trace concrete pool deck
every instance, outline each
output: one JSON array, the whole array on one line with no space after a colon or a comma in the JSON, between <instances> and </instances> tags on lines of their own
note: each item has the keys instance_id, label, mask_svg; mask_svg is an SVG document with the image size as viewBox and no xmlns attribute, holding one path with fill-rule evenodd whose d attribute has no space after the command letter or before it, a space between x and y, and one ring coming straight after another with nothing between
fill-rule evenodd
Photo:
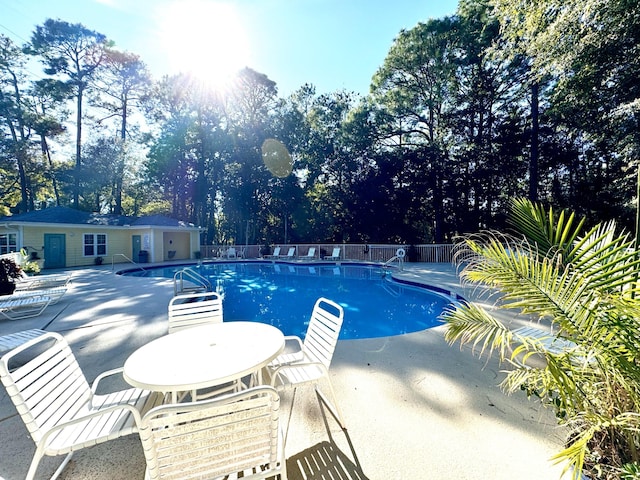
<instances>
[{"instance_id":1,"label":"concrete pool deck","mask_svg":"<svg viewBox=\"0 0 640 480\"><path fill-rule=\"evenodd\" d=\"M561 477L562 466L552 464L550 458L561 449L565 433L556 423L552 413L521 394L507 396L497 387L504 374L495 360L473 356L470 349L445 343L442 326L417 333L375 339L339 341L331 368L331 379L347 424L347 432L343 432L310 391L299 392L289 426L286 454L290 479L386 479L553 480ZM90 382L104 370L120 367L136 348L166 333L166 309L173 292L173 282L169 279L125 277L113 274L110 266L66 270L73 276L72 286L59 303L48 307L40 317L15 321L0 321L0 336L32 328L58 332L66 338ZM59 479L144 479L145 462L138 436L132 435L77 452ZM16 480L25 478L35 447L4 388L0 386L0 480ZM408 280L440 286L474 300L475 292L463 289L451 264L409 263L398 276ZM47 457L40 463L37 479L49 478L64 457ZM282 419L287 424L291 392L283 394Z\"/></svg>"}]
</instances>

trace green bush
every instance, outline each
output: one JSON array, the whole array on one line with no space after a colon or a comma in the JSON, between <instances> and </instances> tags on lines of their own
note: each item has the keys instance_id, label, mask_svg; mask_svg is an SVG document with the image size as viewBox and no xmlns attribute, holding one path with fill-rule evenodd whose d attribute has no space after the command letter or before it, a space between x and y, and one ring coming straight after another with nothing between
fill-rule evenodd
<instances>
[{"instance_id":1,"label":"green bush","mask_svg":"<svg viewBox=\"0 0 640 480\"><path fill-rule=\"evenodd\" d=\"M618 233L613 221L584 230L585 221L577 221L575 215L563 211L558 214L526 200L513 201L510 222L517 232L507 233L490 231L464 237L456 246L456 261L462 268L462 279L487 288L487 292L498 292L500 308L528 315L534 321L547 320L553 324L556 337L570 341L571 347L557 353L549 352L539 339L515 334L492 314L473 303L459 305L445 312L446 338L450 343L458 341L479 347L480 355L496 353L510 367L501 385L506 392L524 391L554 409L559 422L569 428L566 447L553 458L566 463L566 471L573 467L572 477L577 480L584 471L591 479L638 478L640 434L640 327L639 254L632 240L623 233ZM542 356L545 361L540 366L526 361L532 355Z\"/></svg>"}]
</instances>

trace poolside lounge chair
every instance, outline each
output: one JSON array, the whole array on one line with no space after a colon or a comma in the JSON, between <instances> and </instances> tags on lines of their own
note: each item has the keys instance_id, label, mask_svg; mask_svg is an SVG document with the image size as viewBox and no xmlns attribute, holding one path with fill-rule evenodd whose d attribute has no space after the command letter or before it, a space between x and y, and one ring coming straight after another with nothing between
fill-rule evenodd
<instances>
[{"instance_id":1,"label":"poolside lounge chair","mask_svg":"<svg viewBox=\"0 0 640 480\"><path fill-rule=\"evenodd\" d=\"M333 250L332 255L328 256L324 256L323 259L328 260L339 260L340 258L341 248L339 247L334 247Z\"/></svg>"},{"instance_id":2,"label":"poolside lounge chair","mask_svg":"<svg viewBox=\"0 0 640 480\"><path fill-rule=\"evenodd\" d=\"M44 295L37 294L29 296L20 296L8 295L0 296L0 315L10 320L14 320L33 317L40 315L51 302L51 298Z\"/></svg>"},{"instance_id":3,"label":"poolside lounge chair","mask_svg":"<svg viewBox=\"0 0 640 480\"><path fill-rule=\"evenodd\" d=\"M238 393L210 400L159 406L144 415L140 429L140 436L147 464L146 478L153 480L168 478L176 480L198 478L242 478L247 480L273 478L287 479L283 440L279 422L279 396L271 386L260 386Z\"/></svg>"},{"instance_id":4,"label":"poolside lounge chair","mask_svg":"<svg viewBox=\"0 0 640 480\"><path fill-rule=\"evenodd\" d=\"M307 260L311 260L316 258L315 253L316 248L314 247L309 247L307 254L299 257L301 259Z\"/></svg>"},{"instance_id":5,"label":"poolside lounge chair","mask_svg":"<svg viewBox=\"0 0 640 480\"><path fill-rule=\"evenodd\" d=\"M280 257L280 255L281 247L275 247L273 253L270 255L265 255L264 258L276 258Z\"/></svg>"},{"instance_id":6,"label":"poolside lounge chair","mask_svg":"<svg viewBox=\"0 0 640 480\"><path fill-rule=\"evenodd\" d=\"M168 307L168 332L170 334L183 329L210 323L221 323L223 320L223 311L222 298L218 293L212 292L205 292L203 293L191 293L174 296L170 301Z\"/></svg>"},{"instance_id":7,"label":"poolside lounge chair","mask_svg":"<svg viewBox=\"0 0 640 480\"><path fill-rule=\"evenodd\" d=\"M554 355L559 355L566 352L571 349L576 347L575 343L569 340L557 336L547 331L534 327L526 326L515 329L512 333L521 336L531 338L539 342L545 350Z\"/></svg>"},{"instance_id":8,"label":"poolside lounge chair","mask_svg":"<svg viewBox=\"0 0 640 480\"><path fill-rule=\"evenodd\" d=\"M36 445L36 449L26 479L32 480L35 476L40 460L45 456L67 455L53 477L58 476L67 464L74 451L136 432L143 413L161 403L163 396L134 388L107 394L97 394L98 384L104 378L119 373L121 369L105 372L97 377L92 386L89 385L65 339L58 334L49 332L30 340L0 357L0 378Z\"/></svg>"},{"instance_id":9,"label":"poolside lounge chair","mask_svg":"<svg viewBox=\"0 0 640 480\"><path fill-rule=\"evenodd\" d=\"M296 247L290 247L286 255L278 255L277 259L278 258L285 259L291 259L295 258L295 253Z\"/></svg>"},{"instance_id":10,"label":"poolside lounge chair","mask_svg":"<svg viewBox=\"0 0 640 480\"><path fill-rule=\"evenodd\" d=\"M34 338L36 338L46 333L44 330L36 329L30 329L2 336L0 336L0 355L13 349L21 345Z\"/></svg>"},{"instance_id":11,"label":"poolside lounge chair","mask_svg":"<svg viewBox=\"0 0 640 480\"><path fill-rule=\"evenodd\" d=\"M226 255L227 259L233 258L237 258L238 256L237 252L235 248L236 247L228 247L226 251Z\"/></svg>"},{"instance_id":12,"label":"poolside lounge chair","mask_svg":"<svg viewBox=\"0 0 640 480\"><path fill-rule=\"evenodd\" d=\"M18 290L14 292L11 296L14 298L26 297L35 296L46 296L50 297L50 305L56 304L64 295L67 291L67 287L59 287L55 288L51 288L34 290Z\"/></svg>"},{"instance_id":13,"label":"poolside lounge chair","mask_svg":"<svg viewBox=\"0 0 640 480\"><path fill-rule=\"evenodd\" d=\"M343 308L335 302L321 297L315 303L304 341L295 336L286 336L285 340L289 345L294 344L293 350L291 347L273 361L268 367L272 385L279 389L293 388L294 391L290 409L293 410L295 399L295 391L299 386L311 384L343 428L346 428L343 416L337 405L334 391L328 373L329 368L342 325L344 316ZM319 384L322 379L326 380L331 397L330 402L319 389Z\"/></svg>"},{"instance_id":14,"label":"poolside lounge chair","mask_svg":"<svg viewBox=\"0 0 640 480\"><path fill-rule=\"evenodd\" d=\"M23 272L22 275L16 283L16 290L38 290L66 286L71 281L71 275L61 274L40 275L34 276L30 276Z\"/></svg>"}]
</instances>

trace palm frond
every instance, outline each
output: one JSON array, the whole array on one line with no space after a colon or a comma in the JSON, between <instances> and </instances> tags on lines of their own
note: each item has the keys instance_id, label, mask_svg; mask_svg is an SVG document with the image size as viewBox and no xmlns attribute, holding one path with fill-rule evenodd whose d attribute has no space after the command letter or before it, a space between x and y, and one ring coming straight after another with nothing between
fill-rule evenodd
<instances>
[{"instance_id":1,"label":"palm frond","mask_svg":"<svg viewBox=\"0 0 640 480\"><path fill-rule=\"evenodd\" d=\"M517 231L521 233L531 242L537 245L543 255L557 252L563 254L570 250L585 222L584 218L579 220L578 224L574 226L576 219L575 214L569 214L563 210L556 218L551 207L547 213L541 204L535 203L523 198L512 200L509 222Z\"/></svg>"},{"instance_id":2,"label":"palm frond","mask_svg":"<svg viewBox=\"0 0 640 480\"><path fill-rule=\"evenodd\" d=\"M506 358L508 346L511 340L511 332L498 320L479 307L473 304L460 304L446 309L441 318L448 324L445 333L445 340L451 344L458 341L462 344L472 344L474 351L480 348L479 355L482 356L486 351L490 355L497 350L501 359Z\"/></svg>"}]
</instances>

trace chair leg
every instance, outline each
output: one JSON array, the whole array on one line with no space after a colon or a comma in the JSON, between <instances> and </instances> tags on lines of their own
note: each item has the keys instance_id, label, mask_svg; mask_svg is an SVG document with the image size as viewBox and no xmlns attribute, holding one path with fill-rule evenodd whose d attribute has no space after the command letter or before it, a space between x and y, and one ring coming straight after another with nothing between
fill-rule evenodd
<instances>
[{"instance_id":1,"label":"chair leg","mask_svg":"<svg viewBox=\"0 0 640 480\"><path fill-rule=\"evenodd\" d=\"M336 419L340 425L343 430L346 430L346 424L341 410L338 405L333 387L331 382L329 378L326 378L327 384L328 384L331 397L331 401L328 400L325 395L321 392L317 383L315 385L315 390L332 414Z\"/></svg>"},{"instance_id":2,"label":"chair leg","mask_svg":"<svg viewBox=\"0 0 640 480\"><path fill-rule=\"evenodd\" d=\"M288 433L291 420L293 413L297 389L297 387L294 387L293 390L289 412L289 416L287 421L286 428L284 431L283 445L286 446L286 442L288 437Z\"/></svg>"},{"instance_id":3,"label":"chair leg","mask_svg":"<svg viewBox=\"0 0 640 480\"><path fill-rule=\"evenodd\" d=\"M56 480L58 477L62 472L70 460L74 452L72 450L65 458L54 474L50 479L51 480Z\"/></svg>"},{"instance_id":4,"label":"chair leg","mask_svg":"<svg viewBox=\"0 0 640 480\"><path fill-rule=\"evenodd\" d=\"M40 461L43 456L38 446L35 453L26 476L26 480L34 480ZM51 477L50 476L50 480L55 480L62 472L70 460L74 452L72 451L67 454L67 455Z\"/></svg>"}]
</instances>

